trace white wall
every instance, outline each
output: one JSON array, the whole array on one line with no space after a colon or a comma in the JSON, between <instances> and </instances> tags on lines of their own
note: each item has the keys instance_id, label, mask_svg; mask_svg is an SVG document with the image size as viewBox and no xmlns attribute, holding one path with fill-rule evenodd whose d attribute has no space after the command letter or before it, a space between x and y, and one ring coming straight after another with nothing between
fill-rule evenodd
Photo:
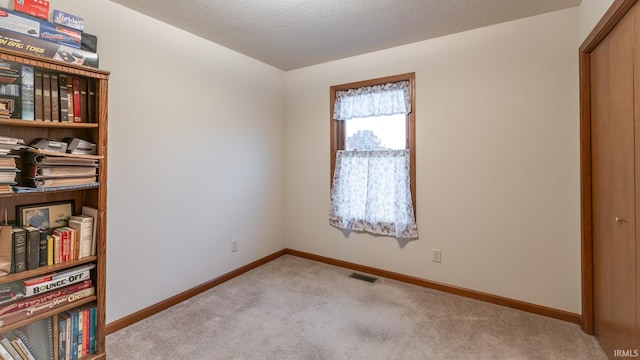
<instances>
[{"instance_id":1,"label":"white wall","mask_svg":"<svg viewBox=\"0 0 640 360\"><path fill-rule=\"evenodd\" d=\"M579 9L579 45L583 42L614 1L615 0L582 0Z\"/></svg>"},{"instance_id":2,"label":"white wall","mask_svg":"<svg viewBox=\"0 0 640 360\"><path fill-rule=\"evenodd\" d=\"M86 32L97 35L101 68L111 71L109 98L109 136L107 296L107 323L116 320L283 248L283 242L284 76L282 71L105 0L80 1L53 0L51 6L86 18ZM239 238L239 251L232 254L229 247L231 238Z\"/></svg>"},{"instance_id":3,"label":"white wall","mask_svg":"<svg viewBox=\"0 0 640 360\"><path fill-rule=\"evenodd\" d=\"M292 71L286 73L286 246L290 248L577 313L581 311L580 282L578 67L577 58L578 8L560 11ZM353 233L345 237L341 231L328 225L329 191L329 86L397 74L416 72L417 208L417 221L421 238L404 245L392 238ZM442 264L431 263L432 248L442 249Z\"/></svg>"}]
</instances>

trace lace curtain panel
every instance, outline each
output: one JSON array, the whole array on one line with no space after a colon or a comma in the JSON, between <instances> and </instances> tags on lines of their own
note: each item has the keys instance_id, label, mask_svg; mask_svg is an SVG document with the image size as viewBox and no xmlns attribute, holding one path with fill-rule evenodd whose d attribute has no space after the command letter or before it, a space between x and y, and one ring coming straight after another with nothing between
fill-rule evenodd
<instances>
[{"instance_id":1,"label":"lace curtain panel","mask_svg":"<svg viewBox=\"0 0 640 360\"><path fill-rule=\"evenodd\" d=\"M329 220L330 224L338 228L357 231L365 231L375 234L391 236L398 238L417 238L418 234L412 204L409 175L409 150L344 151L339 149L336 158L336 162L331 194L331 206Z\"/></svg>"},{"instance_id":2,"label":"lace curtain panel","mask_svg":"<svg viewBox=\"0 0 640 360\"><path fill-rule=\"evenodd\" d=\"M354 118L400 114L408 114L411 110L411 106L408 80L398 82L379 85L363 87L344 91L336 91L336 97L334 105L334 119L339 120L346 120Z\"/></svg>"}]
</instances>

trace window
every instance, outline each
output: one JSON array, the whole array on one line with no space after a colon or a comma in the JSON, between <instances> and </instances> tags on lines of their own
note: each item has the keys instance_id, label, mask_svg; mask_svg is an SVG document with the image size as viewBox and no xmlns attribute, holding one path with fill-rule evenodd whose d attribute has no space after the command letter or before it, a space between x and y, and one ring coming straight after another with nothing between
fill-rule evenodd
<instances>
[{"instance_id":1,"label":"window","mask_svg":"<svg viewBox=\"0 0 640 360\"><path fill-rule=\"evenodd\" d=\"M332 204L329 223L337 227L399 237L418 237L415 225L415 136L414 73L405 74L348 84L332 86L330 90L331 138L331 168Z\"/></svg>"}]
</instances>

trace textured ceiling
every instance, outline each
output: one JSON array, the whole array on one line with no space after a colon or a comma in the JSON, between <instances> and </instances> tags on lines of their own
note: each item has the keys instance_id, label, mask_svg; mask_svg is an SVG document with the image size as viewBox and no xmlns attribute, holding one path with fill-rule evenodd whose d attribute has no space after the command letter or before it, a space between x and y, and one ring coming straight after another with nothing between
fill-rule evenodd
<instances>
[{"instance_id":1,"label":"textured ceiling","mask_svg":"<svg viewBox=\"0 0 640 360\"><path fill-rule=\"evenodd\" d=\"M185 0L110 0L122 5L284 70L290 70L463 31L580 5L580 0Z\"/></svg>"}]
</instances>

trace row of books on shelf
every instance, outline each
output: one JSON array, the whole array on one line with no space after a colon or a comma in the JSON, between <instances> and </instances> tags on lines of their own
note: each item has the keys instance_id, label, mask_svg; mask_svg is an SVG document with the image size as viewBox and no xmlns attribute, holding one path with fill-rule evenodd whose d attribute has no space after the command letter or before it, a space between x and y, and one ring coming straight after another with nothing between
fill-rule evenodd
<instances>
[{"instance_id":1,"label":"row of books on shelf","mask_svg":"<svg viewBox=\"0 0 640 360\"><path fill-rule=\"evenodd\" d=\"M79 310L65 313L60 316L58 329L59 346L58 359L63 360L76 360L83 356L96 353L96 339L97 307L86 307Z\"/></svg>"},{"instance_id":2,"label":"row of books on shelf","mask_svg":"<svg viewBox=\"0 0 640 360\"><path fill-rule=\"evenodd\" d=\"M96 122L96 83L95 79L60 73L46 72L36 69L32 66L8 61L0 61L0 118L13 118L27 120L62 122Z\"/></svg>"},{"instance_id":3,"label":"row of books on shelf","mask_svg":"<svg viewBox=\"0 0 640 360\"><path fill-rule=\"evenodd\" d=\"M41 230L34 226L12 227L12 233L11 250L9 254L0 254L0 258L11 258L9 273L18 273L29 270L33 270L43 266L48 266L77 260L95 255L95 238L93 230L93 217L86 215L71 216L68 227L61 227L54 230L52 234L48 234L48 230Z\"/></svg>"},{"instance_id":4,"label":"row of books on shelf","mask_svg":"<svg viewBox=\"0 0 640 360\"><path fill-rule=\"evenodd\" d=\"M58 349L57 360L76 360L86 355L96 353L97 310L95 306L87 305L73 310L61 313L57 318L58 328L57 339ZM49 317L42 320L0 335L0 358L7 360L55 360L53 317Z\"/></svg>"}]
</instances>

